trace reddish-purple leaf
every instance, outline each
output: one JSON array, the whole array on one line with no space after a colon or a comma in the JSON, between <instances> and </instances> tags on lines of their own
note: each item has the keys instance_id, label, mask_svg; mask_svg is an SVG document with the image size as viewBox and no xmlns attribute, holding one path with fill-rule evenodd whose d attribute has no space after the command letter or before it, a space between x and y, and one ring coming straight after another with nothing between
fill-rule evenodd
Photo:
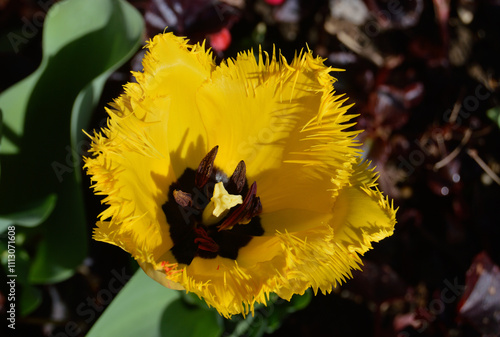
<instances>
[{"instance_id":1,"label":"reddish-purple leaf","mask_svg":"<svg viewBox=\"0 0 500 337\"><path fill-rule=\"evenodd\" d=\"M466 287L465 292L458 306L459 316L465 320L470 322L478 331L485 335L496 335L500 330L500 268L491 259L486 252L481 252L475 258L466 275Z\"/></svg>"}]
</instances>

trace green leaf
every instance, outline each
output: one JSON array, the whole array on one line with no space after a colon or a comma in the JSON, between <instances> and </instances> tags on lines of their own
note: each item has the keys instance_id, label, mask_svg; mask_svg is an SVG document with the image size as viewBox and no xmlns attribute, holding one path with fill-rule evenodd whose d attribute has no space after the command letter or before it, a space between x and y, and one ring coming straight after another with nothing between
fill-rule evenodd
<instances>
[{"instance_id":1,"label":"green leaf","mask_svg":"<svg viewBox=\"0 0 500 337\"><path fill-rule=\"evenodd\" d=\"M197 305L190 305L182 299L177 299L167 306L162 315L160 331L161 331L161 336L168 337L184 336L199 337L216 337L222 335L222 319L216 311L206 308L202 308ZM196 325L192 323L196 321Z\"/></svg>"},{"instance_id":2,"label":"green leaf","mask_svg":"<svg viewBox=\"0 0 500 337\"><path fill-rule=\"evenodd\" d=\"M115 32L108 38L113 41L104 66L107 70L97 77L86 87L80 92L75 101L72 109L71 122L71 140L72 148L79 150L89 145L89 142L82 130L88 128L93 111L98 102L107 78L121 65L132 57L137 50L142 40L142 33L144 29L144 23L141 15L130 6L125 7L125 3L123 3L122 16L113 15L106 24L122 27L124 34L117 35ZM77 181L81 181L80 170L75 170Z\"/></svg>"},{"instance_id":3,"label":"green leaf","mask_svg":"<svg viewBox=\"0 0 500 337\"><path fill-rule=\"evenodd\" d=\"M37 288L30 285L26 284L22 286L20 293L19 305L20 311L21 316L26 316L32 312L41 304L42 300L42 295L41 291Z\"/></svg>"},{"instance_id":4,"label":"green leaf","mask_svg":"<svg viewBox=\"0 0 500 337\"><path fill-rule=\"evenodd\" d=\"M68 0L54 4L47 14L43 34L43 58L40 66L32 75L8 89L0 97L0 107L3 111L2 146L0 150L2 173L0 184L0 213L8 213L52 193L58 195L58 202L52 213L39 228L41 237L30 272L30 281L37 283L47 283L60 281L70 276L86 255L87 245L87 233L80 179L81 160L79 139L82 128L87 127L92 110L99 98L106 78L135 52L142 38L143 22L141 15L127 2L120 0Z\"/></svg>"},{"instance_id":5,"label":"green leaf","mask_svg":"<svg viewBox=\"0 0 500 337\"><path fill-rule=\"evenodd\" d=\"M302 295L293 295L290 301L283 300L273 293L269 295L269 300L267 305L260 304L255 306L254 315L249 315L244 318L240 315L233 316L230 320L225 321L227 336L232 337L246 336L251 337L261 337L267 334L271 334L281 326L283 321L292 313L296 311L301 310L308 306L312 297L312 292L310 288Z\"/></svg>"},{"instance_id":6,"label":"green leaf","mask_svg":"<svg viewBox=\"0 0 500 337\"><path fill-rule=\"evenodd\" d=\"M46 197L28 204L26 209L8 214L0 214L0 233L4 232L8 226L17 225L24 227L36 227L46 220L53 210L56 204L57 196L56 194L51 194Z\"/></svg>"},{"instance_id":7,"label":"green leaf","mask_svg":"<svg viewBox=\"0 0 500 337\"><path fill-rule=\"evenodd\" d=\"M312 299L312 291L309 287L309 289L307 289L303 295L293 295L290 301L290 307L289 307L287 312L292 313L299 310L305 309L310 303Z\"/></svg>"},{"instance_id":8,"label":"green leaf","mask_svg":"<svg viewBox=\"0 0 500 337\"><path fill-rule=\"evenodd\" d=\"M289 302L284 302L284 301L280 304L275 306L274 310L271 310L269 315L267 315L267 322L266 333L271 334L280 327L285 318L289 316L290 314L299 310L303 309L308 306L312 298L312 294L310 288L302 295L293 295Z\"/></svg>"},{"instance_id":9,"label":"green leaf","mask_svg":"<svg viewBox=\"0 0 500 337\"><path fill-rule=\"evenodd\" d=\"M18 294L19 304L19 311L22 316L26 316L40 305L42 300L42 295L39 289L27 283L28 281L28 272L30 264L30 257L26 250L21 247L16 247L15 258L15 266L14 273L17 277L15 278L17 294ZM8 255L7 246L4 246L4 251L2 255L2 264L7 275L11 275L12 273L8 264ZM19 241L21 235L16 235L16 246Z\"/></svg>"},{"instance_id":10,"label":"green leaf","mask_svg":"<svg viewBox=\"0 0 500 337\"><path fill-rule=\"evenodd\" d=\"M9 260L13 260L9 255L9 249L12 249L12 244L9 235L5 235L6 240L0 240L0 261L5 272L5 276L9 277L13 277L16 285L16 301L19 302L17 311L23 316L27 315L38 307L41 303L42 299L42 295L40 290L27 283L29 264L30 266L30 258L26 250L21 247L23 240L23 235L19 234L14 230L16 232L15 236L15 240L13 244L15 248L15 265L9 265ZM6 281L11 281L8 277Z\"/></svg>"},{"instance_id":11,"label":"green leaf","mask_svg":"<svg viewBox=\"0 0 500 337\"><path fill-rule=\"evenodd\" d=\"M1 151L1 144L2 136L3 120L3 113L1 109L0 110L0 153ZM1 165L0 167L0 175L1 173Z\"/></svg>"},{"instance_id":12,"label":"green leaf","mask_svg":"<svg viewBox=\"0 0 500 337\"><path fill-rule=\"evenodd\" d=\"M495 106L497 107L492 108L487 111L487 115L499 128L500 126L500 106Z\"/></svg>"},{"instance_id":13,"label":"green leaf","mask_svg":"<svg viewBox=\"0 0 500 337\"><path fill-rule=\"evenodd\" d=\"M164 313L170 305L180 298L180 292L166 288L148 277L142 270L138 270L116 297L88 333L86 337L119 336L162 337L162 320L167 319L170 323L171 319L164 317ZM182 336L187 334L175 335L171 335L167 334L166 336ZM177 316L176 319L182 319L182 317Z\"/></svg>"},{"instance_id":14,"label":"green leaf","mask_svg":"<svg viewBox=\"0 0 500 337\"><path fill-rule=\"evenodd\" d=\"M15 280L16 288L16 296L19 308L18 311L23 316L27 315L38 307L42 302L42 292L37 288L27 283L27 273L29 266L29 257L26 250L17 248L15 254L16 256L14 273L12 273L8 264L8 249L7 242L1 242L0 244L2 251L1 259L3 267L5 271L5 275L9 276L13 274L17 276L12 280ZM10 281L9 277L6 281Z\"/></svg>"},{"instance_id":15,"label":"green leaf","mask_svg":"<svg viewBox=\"0 0 500 337\"><path fill-rule=\"evenodd\" d=\"M1 109L0 110L0 143L1 145L2 134L3 118L3 113Z\"/></svg>"},{"instance_id":16,"label":"green leaf","mask_svg":"<svg viewBox=\"0 0 500 337\"><path fill-rule=\"evenodd\" d=\"M15 265L9 265L9 249L13 249L9 244L9 239L0 241L1 263L5 272L5 276L10 276L15 275L14 278L16 286L16 297L18 304L18 310L23 317L37 308L40 304L42 300L41 290L26 283L27 281L27 273L30 262L29 256L25 249L16 245L21 241L20 235L16 235L16 240L14 245L16 246L15 257ZM7 277L7 281L11 280Z\"/></svg>"}]
</instances>

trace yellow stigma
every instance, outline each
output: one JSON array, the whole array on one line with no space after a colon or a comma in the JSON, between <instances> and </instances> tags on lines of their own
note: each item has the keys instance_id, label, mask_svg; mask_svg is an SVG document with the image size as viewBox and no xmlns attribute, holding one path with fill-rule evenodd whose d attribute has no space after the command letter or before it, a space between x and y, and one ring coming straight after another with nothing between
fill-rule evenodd
<instances>
[{"instance_id":1,"label":"yellow stigma","mask_svg":"<svg viewBox=\"0 0 500 337\"><path fill-rule=\"evenodd\" d=\"M211 225L216 223L220 221L227 213L231 208L243 202L241 195L230 195L224 187L223 182L219 182L215 185L213 195L209 203L204 210L202 216L203 220L203 224L207 225Z\"/></svg>"}]
</instances>

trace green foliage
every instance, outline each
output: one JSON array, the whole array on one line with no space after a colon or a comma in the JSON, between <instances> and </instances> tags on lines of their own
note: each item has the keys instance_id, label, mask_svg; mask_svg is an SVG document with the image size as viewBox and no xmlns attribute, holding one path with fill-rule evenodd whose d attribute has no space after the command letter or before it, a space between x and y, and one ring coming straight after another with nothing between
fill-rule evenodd
<instances>
[{"instance_id":1,"label":"green foliage","mask_svg":"<svg viewBox=\"0 0 500 337\"><path fill-rule=\"evenodd\" d=\"M3 113L1 109L0 110L0 153L1 151L1 144L2 136L3 120ZM0 178L1 176L1 164L0 166Z\"/></svg>"},{"instance_id":2,"label":"green foliage","mask_svg":"<svg viewBox=\"0 0 500 337\"><path fill-rule=\"evenodd\" d=\"M39 200L32 201L25 205L23 209L18 211L7 214L0 214L0 233L5 232L8 226L17 225L24 227L35 227L41 224L49 217L55 206L57 198L57 194L51 194L46 197Z\"/></svg>"},{"instance_id":3,"label":"green foliage","mask_svg":"<svg viewBox=\"0 0 500 337\"><path fill-rule=\"evenodd\" d=\"M17 267L26 266L28 277L21 292L21 311L24 315L36 307L37 290L31 284L59 282L72 276L76 268L86 256L88 236L80 182L81 158L80 150L86 146L81 130L87 127L93 110L101 94L104 83L109 75L132 56L141 42L144 23L140 14L127 2L120 0L67 0L56 4L50 9L45 20L43 35L43 57L40 67L31 75L2 93L0 101L2 131L1 136L0 161L2 169L0 184L0 230L11 224L16 224L16 237L26 235L26 243L35 248L35 253L17 260ZM24 251L21 243L16 239L17 251Z\"/></svg>"},{"instance_id":4,"label":"green foliage","mask_svg":"<svg viewBox=\"0 0 500 337\"><path fill-rule=\"evenodd\" d=\"M206 307L202 307L188 304L183 299L179 298L166 307L161 318L160 327L161 336L168 337L173 336L210 337L217 337L221 335L223 330L222 319L215 310L211 310Z\"/></svg>"},{"instance_id":5,"label":"green foliage","mask_svg":"<svg viewBox=\"0 0 500 337\"><path fill-rule=\"evenodd\" d=\"M165 288L148 277L142 270L138 270L131 280L125 286L90 331L87 337L137 335L144 337L175 337L179 336L204 337L214 337L221 336L223 332L232 337L244 336L259 337L267 333L272 333L280 327L284 319L291 314L306 307L312 299L312 293L309 289L304 295L294 295L290 301L283 300L272 294L267 306L261 305L256 306L254 314L245 317L238 315L229 320L222 318L215 309L208 307L205 302L195 295Z\"/></svg>"},{"instance_id":6,"label":"green foliage","mask_svg":"<svg viewBox=\"0 0 500 337\"><path fill-rule=\"evenodd\" d=\"M499 128L500 126L500 106L495 106L497 107L492 108L487 111L487 115Z\"/></svg>"},{"instance_id":7,"label":"green foliage","mask_svg":"<svg viewBox=\"0 0 500 337\"><path fill-rule=\"evenodd\" d=\"M169 337L186 336L215 337L222 334L222 327L217 313L212 310L188 303L181 298L182 292L168 289L149 278L142 270L138 270L132 278L121 291L90 331L86 337L113 336Z\"/></svg>"},{"instance_id":8,"label":"green foliage","mask_svg":"<svg viewBox=\"0 0 500 337\"><path fill-rule=\"evenodd\" d=\"M285 318L291 314L308 306L312 298L312 293L309 288L303 295L296 295L292 296L291 300L287 301L280 298L275 294L271 294L268 302L266 306L262 305L257 305L255 309L254 314L243 317L240 315L235 316L225 322L226 332L230 333L229 337L247 336L252 337L260 337L267 333L270 334L277 330L281 325Z\"/></svg>"}]
</instances>

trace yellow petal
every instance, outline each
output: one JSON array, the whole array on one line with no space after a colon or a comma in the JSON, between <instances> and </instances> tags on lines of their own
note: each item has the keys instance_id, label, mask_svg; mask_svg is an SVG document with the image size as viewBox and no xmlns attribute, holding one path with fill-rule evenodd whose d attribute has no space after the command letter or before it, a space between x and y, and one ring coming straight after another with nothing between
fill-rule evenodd
<instances>
[{"instance_id":1,"label":"yellow petal","mask_svg":"<svg viewBox=\"0 0 500 337\"><path fill-rule=\"evenodd\" d=\"M334 79L328 74L332 69L324 66L322 59L313 57L310 52L299 55L289 66L284 58L277 62L274 57L263 60L263 55L259 54L259 64L252 52L239 54L235 61L230 60L215 71L211 82L203 86L198 97L201 109L208 112L202 114L205 124L224 131L209 135L210 146L217 144L220 148L216 163L227 172L232 172L238 160L243 159L247 164L248 180L258 182L259 195L264 206L264 215L285 209L310 210L316 212L330 212L333 203L331 190L338 189L347 183L353 165L357 160L358 151L353 147L358 144L352 139L356 133L343 131L353 116L345 114L349 106L342 106L344 100L331 92ZM332 175L336 181L330 182ZM208 113L215 110L221 113Z\"/></svg>"},{"instance_id":2,"label":"yellow petal","mask_svg":"<svg viewBox=\"0 0 500 337\"><path fill-rule=\"evenodd\" d=\"M185 270L182 283L188 291L194 292L205 299L208 305L215 307L225 317L240 313L246 314L253 312L255 303L266 303L269 293L274 291L280 282L277 280L283 277L276 273L279 270L283 270L286 263L284 256L279 254L274 255L264 263L260 263L249 266L245 265L245 261L227 259L219 257L212 259L195 258ZM281 250L278 239L273 238L256 238L260 243L260 248L265 248Z\"/></svg>"},{"instance_id":3,"label":"yellow petal","mask_svg":"<svg viewBox=\"0 0 500 337\"><path fill-rule=\"evenodd\" d=\"M157 269L153 264L145 262L139 260L139 265L147 275L157 282L170 289L177 290L185 290L183 286L167 277L164 269Z\"/></svg>"},{"instance_id":4,"label":"yellow petal","mask_svg":"<svg viewBox=\"0 0 500 337\"><path fill-rule=\"evenodd\" d=\"M372 242L376 242L392 234L395 222L395 210L375 187L375 176L372 170L368 170L368 163L359 163L353 168L354 172L348 182L350 186L329 197L333 204L329 211L324 213L297 209L286 209L261 215L263 225L266 230L264 236L254 238L245 246L240 249L236 261L218 258L211 260L197 258L186 268L187 272L182 284L190 284L186 290L194 292L206 299L208 304L215 307L223 315L227 317L238 312L248 313L253 311L255 303L265 303L270 292L276 292L281 298L290 299L293 294L303 294L306 289L311 287L316 292L328 293L336 286L343 283L352 276L352 270L361 269L361 261L360 256L372 247Z\"/></svg>"},{"instance_id":5,"label":"yellow petal","mask_svg":"<svg viewBox=\"0 0 500 337\"><path fill-rule=\"evenodd\" d=\"M248 180L258 182L260 196L268 211L289 207L296 207L299 202L303 208L314 210L331 206L328 202L328 192L324 189L322 195L313 195L319 185L329 181L331 177L344 176L356 161L359 151L354 147L358 144L352 138L358 133L343 131L348 127L353 116L345 114L349 106L342 106L345 100L332 92L332 83L336 80L328 74L335 69L324 66L322 58L314 58L311 52L302 53L289 64L282 57L278 62L274 56L265 58L260 52L258 64L253 52L239 54L236 60L228 60L215 70L210 81L201 86L197 99L203 121L208 130L218 130L208 135L209 148L218 145L220 149L215 163L229 175L240 160L246 161ZM283 191L279 195L272 192L277 190Z\"/></svg>"},{"instance_id":6,"label":"yellow petal","mask_svg":"<svg viewBox=\"0 0 500 337\"><path fill-rule=\"evenodd\" d=\"M357 166L355 173L351 178L351 186L343 189L338 194L333 211L334 216L330 224L334 231L335 241L347 249L351 253L363 254L372 247L371 243L379 241L384 238L392 235L396 221L395 217L396 211L392 203L376 187L374 183L373 172L367 169L367 162Z\"/></svg>"},{"instance_id":7,"label":"yellow petal","mask_svg":"<svg viewBox=\"0 0 500 337\"><path fill-rule=\"evenodd\" d=\"M149 112L154 113L165 113L169 114L162 119L165 129L159 137L165 138L168 143L168 150L172 160L172 165L177 176L181 175L186 167L197 167L200 159L207 153L206 130L201 122L200 113L195 102L198 89L202 83L209 80L211 73L215 68L213 58L210 52L205 50L204 44L189 45L184 38L177 37L171 33L156 35L147 45L149 51L143 60L144 72L134 73L140 87L135 89L142 94L138 104L149 105L152 100L168 97L171 102L169 109Z\"/></svg>"},{"instance_id":8,"label":"yellow petal","mask_svg":"<svg viewBox=\"0 0 500 337\"><path fill-rule=\"evenodd\" d=\"M214 67L212 55L199 45L191 46L183 39L170 34L163 34L155 37L148 45L149 50L143 61L144 71L133 73L138 83L130 83L126 85L124 94L117 99L108 110L109 117L108 126L102 134L93 134L91 151L95 157L85 158L85 167L92 178L96 193L108 196L102 202L109 206L101 215L101 219L113 218L106 222L99 222L94 234L95 239L115 244L130 252L135 258L152 263L172 247L168 226L161 207L167 200L168 187L183 172L187 165L195 167L206 152L205 130L199 116L199 111L194 103L197 89L209 76Z\"/></svg>"},{"instance_id":9,"label":"yellow petal","mask_svg":"<svg viewBox=\"0 0 500 337\"><path fill-rule=\"evenodd\" d=\"M286 231L290 233L298 232L321 226L328 225L333 215L331 212L331 208L322 212L316 211L318 212L299 208L292 208L288 209L282 209L274 212L264 213L261 216L262 225L265 231L264 236L274 235L278 232Z\"/></svg>"}]
</instances>

